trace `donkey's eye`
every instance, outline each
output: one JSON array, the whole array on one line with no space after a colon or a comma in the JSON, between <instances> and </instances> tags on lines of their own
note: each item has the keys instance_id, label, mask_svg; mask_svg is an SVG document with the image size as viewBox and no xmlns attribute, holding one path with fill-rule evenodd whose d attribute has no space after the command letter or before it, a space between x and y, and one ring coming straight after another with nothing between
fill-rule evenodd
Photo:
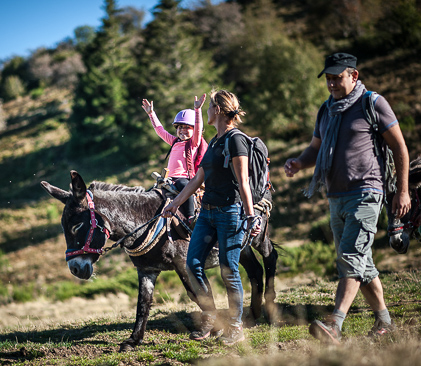
<instances>
[{"instance_id":1,"label":"donkey's eye","mask_svg":"<svg viewBox=\"0 0 421 366\"><path fill-rule=\"evenodd\" d=\"M71 230L72 234L76 234L76 233L83 225L83 223L83 222L76 225L73 226Z\"/></svg>"}]
</instances>

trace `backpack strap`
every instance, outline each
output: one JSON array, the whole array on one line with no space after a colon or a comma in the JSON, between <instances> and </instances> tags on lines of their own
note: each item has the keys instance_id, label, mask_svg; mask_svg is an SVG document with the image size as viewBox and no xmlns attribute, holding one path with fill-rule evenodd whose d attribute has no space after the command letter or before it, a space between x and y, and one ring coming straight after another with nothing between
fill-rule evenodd
<instances>
[{"instance_id":1,"label":"backpack strap","mask_svg":"<svg viewBox=\"0 0 421 366\"><path fill-rule=\"evenodd\" d=\"M182 141L177 137L172 144L169 150L164 159L164 163L166 161L170 154L174 145L178 142L180 141Z\"/></svg>"},{"instance_id":2,"label":"backpack strap","mask_svg":"<svg viewBox=\"0 0 421 366\"><path fill-rule=\"evenodd\" d=\"M233 130L229 132L225 140L223 155L225 156L224 163L223 167L226 168L230 167L231 170L235 180L238 182L232 162L232 160L229 148L230 140L231 137L236 134L242 134L250 144L251 140L249 136L243 132L237 129L233 129ZM251 157L250 159L251 150L249 150L248 155L249 161L249 165L248 167L250 170L251 166Z\"/></svg>"},{"instance_id":3,"label":"backpack strap","mask_svg":"<svg viewBox=\"0 0 421 366\"><path fill-rule=\"evenodd\" d=\"M392 192L394 192L396 187L396 177L394 174L394 163L393 154L390 148L388 147L380 133L379 128L377 114L375 110L375 103L380 95L376 92L368 91L363 95L362 102L363 112L366 120L371 125L374 132L373 136L374 142L375 156L383 155L383 170L386 194Z\"/></svg>"},{"instance_id":4,"label":"backpack strap","mask_svg":"<svg viewBox=\"0 0 421 366\"><path fill-rule=\"evenodd\" d=\"M191 138L186 142L185 147L185 151L186 161L187 171L189 179L192 179L194 175L194 165L192 153L192 147L191 149L192 142Z\"/></svg>"},{"instance_id":5,"label":"backpack strap","mask_svg":"<svg viewBox=\"0 0 421 366\"><path fill-rule=\"evenodd\" d=\"M230 137L237 133L242 133L242 132L236 129L234 129L228 133L227 137L226 137L224 146L223 155L225 156L223 168L228 168L228 165L231 164L231 156L229 148Z\"/></svg>"},{"instance_id":6,"label":"backpack strap","mask_svg":"<svg viewBox=\"0 0 421 366\"><path fill-rule=\"evenodd\" d=\"M186 162L189 179L192 179L198 169L200 163L206 151L207 144L202 135L201 140L198 150L195 161L193 161L193 157L191 145L193 140L189 139L185 145L185 150ZM169 156L175 144L182 141L180 138L175 139L170 148L164 159L164 163Z\"/></svg>"},{"instance_id":7,"label":"backpack strap","mask_svg":"<svg viewBox=\"0 0 421 366\"><path fill-rule=\"evenodd\" d=\"M197 173L200 163L203 158L203 157L206 152L208 145L206 141L202 135L201 137L201 141L199 147L198 146L196 157L193 163L193 168L194 173Z\"/></svg>"},{"instance_id":8,"label":"backpack strap","mask_svg":"<svg viewBox=\"0 0 421 366\"><path fill-rule=\"evenodd\" d=\"M377 116L374 105L379 95L377 92L367 91L362 98L362 102L363 112L366 119L373 129L375 134L374 139L376 141L378 141L378 136L380 136L378 123ZM374 143L374 147L376 156L379 156L381 153L380 147L378 142Z\"/></svg>"}]
</instances>

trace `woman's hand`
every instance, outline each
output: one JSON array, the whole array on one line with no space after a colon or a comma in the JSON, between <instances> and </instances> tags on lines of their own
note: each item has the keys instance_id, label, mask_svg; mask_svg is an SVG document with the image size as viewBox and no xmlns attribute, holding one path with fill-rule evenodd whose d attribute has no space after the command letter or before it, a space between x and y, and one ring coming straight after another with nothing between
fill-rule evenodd
<instances>
[{"instance_id":1,"label":"woman's hand","mask_svg":"<svg viewBox=\"0 0 421 366\"><path fill-rule=\"evenodd\" d=\"M250 230L251 228L250 235L253 237L257 236L261 231L261 222L260 220L256 220L256 217L251 217L247 219L247 230Z\"/></svg>"},{"instance_id":2,"label":"woman's hand","mask_svg":"<svg viewBox=\"0 0 421 366\"><path fill-rule=\"evenodd\" d=\"M162 213L161 216L165 218L168 218L173 216L176 212L179 206L174 204L174 201L172 201L164 208Z\"/></svg>"},{"instance_id":3,"label":"woman's hand","mask_svg":"<svg viewBox=\"0 0 421 366\"><path fill-rule=\"evenodd\" d=\"M194 108L197 109L203 108L202 107L206 99L206 93L204 93L199 100L198 98L197 100L197 96L195 96Z\"/></svg>"},{"instance_id":4,"label":"woman's hand","mask_svg":"<svg viewBox=\"0 0 421 366\"><path fill-rule=\"evenodd\" d=\"M142 102L142 107L148 115L152 113L153 113L153 101L149 102L147 99L143 99Z\"/></svg>"}]
</instances>

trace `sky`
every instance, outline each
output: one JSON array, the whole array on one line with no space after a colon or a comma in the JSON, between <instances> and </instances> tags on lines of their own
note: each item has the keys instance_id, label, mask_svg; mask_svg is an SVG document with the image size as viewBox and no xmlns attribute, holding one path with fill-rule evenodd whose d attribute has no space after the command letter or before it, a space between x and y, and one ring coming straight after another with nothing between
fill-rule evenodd
<instances>
[{"instance_id":1,"label":"sky","mask_svg":"<svg viewBox=\"0 0 421 366\"><path fill-rule=\"evenodd\" d=\"M86 25L96 27L100 25L105 13L103 9L104 0L0 0L0 61L16 56L28 57L32 51L40 47L51 48L67 37L74 38L74 28ZM119 8L130 6L146 11L145 22L152 20L151 10L158 4L159 0L116 0ZM182 5L187 7L188 0L183 0Z\"/></svg>"}]
</instances>

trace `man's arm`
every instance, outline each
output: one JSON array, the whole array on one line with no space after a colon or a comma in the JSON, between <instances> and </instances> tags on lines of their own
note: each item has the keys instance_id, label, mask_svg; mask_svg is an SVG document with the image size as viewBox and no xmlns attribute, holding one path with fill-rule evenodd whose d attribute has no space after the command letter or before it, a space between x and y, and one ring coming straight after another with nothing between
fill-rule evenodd
<instances>
[{"instance_id":1,"label":"man's arm","mask_svg":"<svg viewBox=\"0 0 421 366\"><path fill-rule=\"evenodd\" d=\"M382 134L383 138L392 150L395 165L397 180L397 191L393 199L392 206L392 212L399 218L403 217L410 210L411 204L409 193L408 179L409 175L409 156L405 141L398 123Z\"/></svg>"},{"instance_id":2,"label":"man's arm","mask_svg":"<svg viewBox=\"0 0 421 366\"><path fill-rule=\"evenodd\" d=\"M292 177L299 171L303 169L315 166L317 158L318 153L320 149L321 143L321 139L313 136L311 141L309 145L298 158L292 158L287 160L284 166L285 174L286 172L287 177Z\"/></svg>"}]
</instances>

